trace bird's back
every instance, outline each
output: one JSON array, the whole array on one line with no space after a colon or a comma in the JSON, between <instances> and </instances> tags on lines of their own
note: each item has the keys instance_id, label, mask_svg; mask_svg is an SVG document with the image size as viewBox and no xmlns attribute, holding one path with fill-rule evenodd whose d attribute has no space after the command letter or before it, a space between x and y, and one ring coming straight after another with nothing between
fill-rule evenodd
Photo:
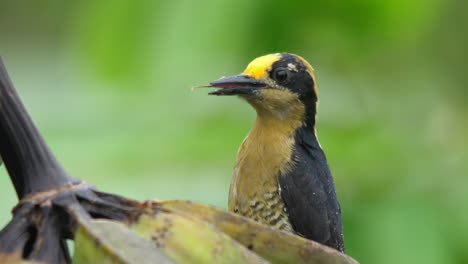
<instances>
[{"instance_id":1,"label":"bird's back","mask_svg":"<svg viewBox=\"0 0 468 264\"><path fill-rule=\"evenodd\" d=\"M279 184L282 190L281 195L288 211L290 221L295 231L305 237L337 249L344 252L344 246L340 206L336 194L333 179L323 151L320 146L315 135L304 126L296 132L293 156L296 161L296 165L293 170L286 174L282 175L278 178Z\"/></svg>"}]
</instances>

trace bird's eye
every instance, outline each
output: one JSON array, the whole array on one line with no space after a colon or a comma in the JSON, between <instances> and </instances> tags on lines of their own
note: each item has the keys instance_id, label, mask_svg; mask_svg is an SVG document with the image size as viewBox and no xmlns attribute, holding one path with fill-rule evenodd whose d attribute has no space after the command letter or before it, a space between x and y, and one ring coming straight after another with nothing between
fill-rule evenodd
<instances>
[{"instance_id":1,"label":"bird's eye","mask_svg":"<svg viewBox=\"0 0 468 264\"><path fill-rule=\"evenodd\" d=\"M283 68L279 68L274 71L273 77L278 83L282 83L286 81L288 79L289 75L288 70Z\"/></svg>"}]
</instances>

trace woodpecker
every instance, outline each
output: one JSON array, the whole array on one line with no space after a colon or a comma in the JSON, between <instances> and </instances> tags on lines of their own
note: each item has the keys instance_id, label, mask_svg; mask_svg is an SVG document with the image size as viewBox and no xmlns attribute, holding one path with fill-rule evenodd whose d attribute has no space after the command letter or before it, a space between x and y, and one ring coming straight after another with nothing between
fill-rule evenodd
<instances>
[{"instance_id":1,"label":"woodpecker","mask_svg":"<svg viewBox=\"0 0 468 264\"><path fill-rule=\"evenodd\" d=\"M212 82L207 86L218 88L208 94L215 95L237 95L245 100L256 110L257 116L253 127L239 148L234 174L230 188L229 201L229 210L262 223L305 237L344 252L344 244L340 206L336 194L333 179L325 155L317 138L315 126L318 100L318 91L312 66L300 56L288 53L274 53L254 59L241 74L221 78Z\"/></svg>"}]
</instances>

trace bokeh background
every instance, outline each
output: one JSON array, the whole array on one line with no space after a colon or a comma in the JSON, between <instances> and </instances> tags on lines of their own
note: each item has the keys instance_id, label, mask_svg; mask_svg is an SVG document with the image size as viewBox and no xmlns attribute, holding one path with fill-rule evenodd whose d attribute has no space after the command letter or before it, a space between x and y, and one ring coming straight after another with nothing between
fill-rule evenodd
<instances>
[{"instance_id":1,"label":"bokeh background","mask_svg":"<svg viewBox=\"0 0 468 264\"><path fill-rule=\"evenodd\" d=\"M333 172L343 212L347 253L363 263L468 263L468 210L467 91L468 31L467 0L392 0L274 1L270 0L202 1L181 0L171 1L47 1L4 1L0 8L0 52L27 107L47 141L69 172L94 184L102 190L140 199L188 199L226 208L229 185L237 149L254 121L255 113L247 104L236 98L207 96L208 90L191 90L192 85L205 84L221 76L239 73L255 57L273 52L286 51L302 55L314 65L318 79L321 103L319 111L318 132ZM0 226L10 219L10 209L18 202L3 166L0 170Z\"/></svg>"}]
</instances>

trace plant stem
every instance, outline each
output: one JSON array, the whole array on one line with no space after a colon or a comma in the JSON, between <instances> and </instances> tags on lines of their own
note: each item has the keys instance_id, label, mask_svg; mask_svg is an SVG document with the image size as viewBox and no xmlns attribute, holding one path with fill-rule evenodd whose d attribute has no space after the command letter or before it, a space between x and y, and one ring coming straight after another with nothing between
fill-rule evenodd
<instances>
[{"instance_id":1,"label":"plant stem","mask_svg":"<svg viewBox=\"0 0 468 264\"><path fill-rule=\"evenodd\" d=\"M5 164L19 199L21 199L27 195L36 192L56 188L79 180L73 178L63 169L50 150L31 119L27 113L11 81L1 58L0 59L0 154Z\"/></svg>"}]
</instances>

